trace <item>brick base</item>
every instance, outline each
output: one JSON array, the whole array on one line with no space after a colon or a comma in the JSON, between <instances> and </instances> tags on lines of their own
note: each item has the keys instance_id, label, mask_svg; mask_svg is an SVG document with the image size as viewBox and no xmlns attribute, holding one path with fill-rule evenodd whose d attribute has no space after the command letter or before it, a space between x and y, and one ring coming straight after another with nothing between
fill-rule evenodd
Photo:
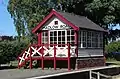
<instances>
[{"instance_id":1,"label":"brick base","mask_svg":"<svg viewBox=\"0 0 120 79\"><path fill-rule=\"evenodd\" d=\"M100 57L86 58L81 58L77 57L79 58L71 58L70 63L70 65L71 69L75 69L86 68L91 67L104 66L105 65L105 61L104 57ZM56 67L59 68L67 68L68 66L67 60L57 60L56 63ZM44 60L44 67L47 68L53 68L54 67L54 63L53 60ZM35 67L40 67L41 66L41 62L40 59L37 63L37 66Z\"/></svg>"},{"instance_id":2,"label":"brick base","mask_svg":"<svg viewBox=\"0 0 120 79\"><path fill-rule=\"evenodd\" d=\"M77 69L84 68L91 67L104 66L105 65L105 61L104 57L95 57L93 58L77 58L76 62L77 68Z\"/></svg>"}]
</instances>

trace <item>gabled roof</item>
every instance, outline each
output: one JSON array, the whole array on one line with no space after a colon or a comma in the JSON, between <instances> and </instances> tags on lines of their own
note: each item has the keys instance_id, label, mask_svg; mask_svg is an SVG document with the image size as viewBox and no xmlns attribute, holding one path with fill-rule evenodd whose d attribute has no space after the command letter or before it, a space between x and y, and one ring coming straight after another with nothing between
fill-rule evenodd
<instances>
[{"instance_id":1,"label":"gabled roof","mask_svg":"<svg viewBox=\"0 0 120 79\"><path fill-rule=\"evenodd\" d=\"M101 27L93 22L91 20L84 16L81 16L70 13L62 12L57 12L64 17L69 21L75 25L81 28L84 28L93 30L102 31L107 31L105 30Z\"/></svg>"},{"instance_id":2,"label":"gabled roof","mask_svg":"<svg viewBox=\"0 0 120 79\"><path fill-rule=\"evenodd\" d=\"M52 16L55 16L65 23L72 27L74 30L79 30L79 27L75 26L74 24L70 22L65 18L53 9L52 10L39 24L31 31L34 33L42 27Z\"/></svg>"},{"instance_id":3,"label":"gabled roof","mask_svg":"<svg viewBox=\"0 0 120 79\"><path fill-rule=\"evenodd\" d=\"M62 21L70 26L75 30L79 30L79 28L91 29L92 30L101 31L106 32L106 30L105 30L101 27L90 20L86 17L73 14L64 12L58 12L53 9L42 21L43 22L41 22L31 31L34 33L39 29L53 16L54 16L54 15Z\"/></svg>"}]
</instances>

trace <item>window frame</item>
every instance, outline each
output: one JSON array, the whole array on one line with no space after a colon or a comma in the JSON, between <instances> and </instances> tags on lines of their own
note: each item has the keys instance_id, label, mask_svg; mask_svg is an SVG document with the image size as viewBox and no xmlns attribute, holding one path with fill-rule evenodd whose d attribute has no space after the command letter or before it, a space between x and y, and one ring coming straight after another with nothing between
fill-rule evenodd
<instances>
[{"instance_id":1,"label":"window frame","mask_svg":"<svg viewBox=\"0 0 120 79\"><path fill-rule=\"evenodd\" d=\"M50 39L51 38L51 35L50 34L51 32L55 32L56 31L57 34L56 34L57 36L56 37L57 37L57 43L56 44L59 44L60 43L60 44L67 44L67 43L70 43L72 46L75 46L75 31L73 29L70 29L70 30L49 30L49 44L51 44L52 41ZM62 47L65 47L65 45L60 45L58 47L61 47L62 48ZM68 36L70 37L70 40L68 41ZM70 32L70 35L68 35L68 31ZM58 35L60 31L61 33L60 35ZM73 35L72 35L72 31L73 31ZM59 37L61 40L59 41ZM54 47L52 45L50 47ZM64 32L64 35L62 33ZM53 35L54 38L55 36ZM72 44L73 42L74 44ZM63 40L64 37L64 40ZM54 40L53 43L54 43ZM74 37L72 38L72 37ZM74 39L72 40L72 39ZM64 43L63 42L64 42Z\"/></svg>"},{"instance_id":2,"label":"window frame","mask_svg":"<svg viewBox=\"0 0 120 79\"><path fill-rule=\"evenodd\" d=\"M103 32L91 31L86 30L82 30L80 31L79 32L79 38L77 39L79 39L78 43L79 43L78 47L81 48L103 48ZM83 46L83 42L87 45L85 46ZM88 45L88 40L90 45L89 47ZM86 41L87 42L83 41L85 38ZM89 37L88 34L90 33L91 33ZM86 32L86 34L83 33ZM90 39L89 40L89 38L90 38ZM84 38L84 39L83 39L83 38Z\"/></svg>"}]
</instances>

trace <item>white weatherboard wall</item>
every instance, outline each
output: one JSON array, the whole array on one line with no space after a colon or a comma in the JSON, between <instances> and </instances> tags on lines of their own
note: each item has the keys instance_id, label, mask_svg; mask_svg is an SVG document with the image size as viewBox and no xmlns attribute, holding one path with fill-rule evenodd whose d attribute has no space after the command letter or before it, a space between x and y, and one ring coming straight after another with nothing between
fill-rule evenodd
<instances>
[{"instance_id":1,"label":"white weatherboard wall","mask_svg":"<svg viewBox=\"0 0 120 79\"><path fill-rule=\"evenodd\" d=\"M59 19L57 17L53 16L50 20L46 22L47 23L43 26L42 30L55 30L59 29L62 30L66 29L70 29L70 27ZM53 22L58 21L58 25L54 25L56 24Z\"/></svg>"},{"instance_id":2,"label":"white weatherboard wall","mask_svg":"<svg viewBox=\"0 0 120 79\"><path fill-rule=\"evenodd\" d=\"M79 43L78 46L79 44L78 51L78 57L94 57L95 55L95 57L99 56L103 56L103 48L96 48L92 47L94 48L90 47L92 48L87 48L86 46L86 48L82 46L82 43L81 45L79 41ZM80 42L80 37L83 37L79 34L78 37L78 38ZM80 29L79 33L80 32L81 31ZM92 30L87 30L90 31ZM87 36L86 38L88 39ZM82 40L82 39L81 38L81 40Z\"/></svg>"},{"instance_id":3,"label":"white weatherboard wall","mask_svg":"<svg viewBox=\"0 0 120 79\"><path fill-rule=\"evenodd\" d=\"M48 30L48 37L49 35L48 40L50 44L50 32L52 32L57 31L55 32L59 31L63 31L64 29L65 33L65 37L66 35L65 40L66 41L65 44L67 44L67 29L71 29L72 28L63 22L58 18L54 16L51 18L43 25L42 30ZM56 46L56 57L68 57L68 46L67 45L64 47L60 47ZM45 51L44 49L44 53L47 53L45 54L49 53L50 57L54 57L54 47L50 47L50 45L48 50L47 47ZM75 46L71 46L70 53L70 57L76 57L77 55L76 56L75 51L76 47ZM57 38L59 36L58 33L56 34ZM55 21L59 22L57 23L59 24L55 24ZM58 38L57 39L57 45L58 43Z\"/></svg>"},{"instance_id":4,"label":"white weatherboard wall","mask_svg":"<svg viewBox=\"0 0 120 79\"><path fill-rule=\"evenodd\" d=\"M90 49L87 49L79 48L78 53L78 57L88 57L99 56L103 56L103 49L92 49L94 48Z\"/></svg>"}]
</instances>

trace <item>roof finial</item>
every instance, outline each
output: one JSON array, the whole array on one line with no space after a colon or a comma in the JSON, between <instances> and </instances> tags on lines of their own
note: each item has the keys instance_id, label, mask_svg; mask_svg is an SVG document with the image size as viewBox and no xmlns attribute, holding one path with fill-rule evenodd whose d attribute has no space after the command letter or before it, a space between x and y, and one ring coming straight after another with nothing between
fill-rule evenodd
<instances>
[{"instance_id":1,"label":"roof finial","mask_svg":"<svg viewBox=\"0 0 120 79\"><path fill-rule=\"evenodd\" d=\"M53 11L56 11L54 10L56 9L52 8Z\"/></svg>"}]
</instances>

